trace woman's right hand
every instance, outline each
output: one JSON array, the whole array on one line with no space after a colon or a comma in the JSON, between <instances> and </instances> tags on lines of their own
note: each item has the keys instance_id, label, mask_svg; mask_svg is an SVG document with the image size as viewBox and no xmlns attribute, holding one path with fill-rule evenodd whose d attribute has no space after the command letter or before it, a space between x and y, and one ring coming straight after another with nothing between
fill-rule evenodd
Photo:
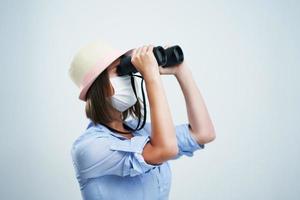
<instances>
[{"instance_id":1,"label":"woman's right hand","mask_svg":"<svg viewBox=\"0 0 300 200\"><path fill-rule=\"evenodd\" d=\"M133 50L131 57L131 62L144 78L150 76L159 75L159 67L156 59L154 55L153 50L154 46L152 45L144 45L140 47Z\"/></svg>"}]
</instances>

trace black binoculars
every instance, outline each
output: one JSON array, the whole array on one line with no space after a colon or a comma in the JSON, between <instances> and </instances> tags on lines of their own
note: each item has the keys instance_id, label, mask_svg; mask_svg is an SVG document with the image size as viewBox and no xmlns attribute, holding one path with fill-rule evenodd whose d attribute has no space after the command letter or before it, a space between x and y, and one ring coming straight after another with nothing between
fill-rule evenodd
<instances>
[{"instance_id":1,"label":"black binoculars","mask_svg":"<svg viewBox=\"0 0 300 200\"><path fill-rule=\"evenodd\" d=\"M184 57L182 49L177 45L169 47L166 49L162 48L164 47L158 46L153 48L153 52L159 66L163 67L163 68L167 67L171 67L178 64L182 63L184 59ZM129 75L127 74L136 73L139 72L131 62L131 56L128 56L124 54L120 58L120 63L117 67L117 72L118 76Z\"/></svg>"}]
</instances>

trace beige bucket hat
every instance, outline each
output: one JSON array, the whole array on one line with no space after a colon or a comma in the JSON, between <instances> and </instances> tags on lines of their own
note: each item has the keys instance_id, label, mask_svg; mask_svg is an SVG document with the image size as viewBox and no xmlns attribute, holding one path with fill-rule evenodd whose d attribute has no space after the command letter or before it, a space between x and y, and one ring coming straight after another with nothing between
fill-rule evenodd
<instances>
[{"instance_id":1,"label":"beige bucket hat","mask_svg":"<svg viewBox=\"0 0 300 200\"><path fill-rule=\"evenodd\" d=\"M92 84L101 72L105 70L108 66L121 56L125 54L130 56L134 48L127 50L123 49L123 50L112 47L108 42L102 39L97 39L93 41L80 48L78 52L74 56L71 62L70 67L68 71L71 79L76 85L79 89L79 99L86 102L86 94L88 90Z\"/></svg>"}]
</instances>

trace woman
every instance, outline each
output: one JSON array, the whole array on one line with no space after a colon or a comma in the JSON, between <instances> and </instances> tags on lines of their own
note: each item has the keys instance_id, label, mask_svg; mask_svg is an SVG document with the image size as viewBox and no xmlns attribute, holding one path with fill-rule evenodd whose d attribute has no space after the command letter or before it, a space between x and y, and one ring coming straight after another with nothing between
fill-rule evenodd
<instances>
[{"instance_id":1,"label":"woman","mask_svg":"<svg viewBox=\"0 0 300 200\"><path fill-rule=\"evenodd\" d=\"M181 155L193 156L193 152L203 148L205 144L215 139L215 131L203 100L190 71L184 63L170 68L163 68L158 65L153 53L154 45L147 45L127 51L120 51L113 48L106 42L99 40L89 44L80 50L74 58L69 72L72 79L80 89L79 99L86 101L86 115L90 120L86 129L74 142L71 150L71 154L76 175L80 187L82 198L88 200L104 199L119 200L145 200L168 199L171 183L171 172L168 160L178 159ZM141 105L132 88L130 76L118 76L116 70L121 58L119 57L123 55L131 55L131 62L144 78L150 110L151 122L146 122L141 130L134 130L141 115ZM160 75L164 74L174 75L178 81L185 97L189 122L174 126ZM127 117L133 118L126 121Z\"/></svg>"}]
</instances>

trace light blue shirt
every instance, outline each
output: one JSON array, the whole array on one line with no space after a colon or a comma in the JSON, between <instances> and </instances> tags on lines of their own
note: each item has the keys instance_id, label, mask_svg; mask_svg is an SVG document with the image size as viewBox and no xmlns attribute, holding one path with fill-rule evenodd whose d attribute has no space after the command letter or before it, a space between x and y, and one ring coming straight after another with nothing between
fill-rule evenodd
<instances>
[{"instance_id":1,"label":"light blue shirt","mask_svg":"<svg viewBox=\"0 0 300 200\"><path fill-rule=\"evenodd\" d=\"M117 133L112 132L106 127L100 124L94 126L91 120L86 129L74 142L71 149L71 153L73 164L83 200L167 200L169 195L171 183L171 170L168 161L162 163L157 165L146 163L142 156L142 152L145 145L149 140L151 135L151 123L146 122L143 129L133 132L133 137L129 139ZM175 126L177 141L180 153L171 160L177 159L183 155L191 157L194 151L204 148L204 144L198 144L193 136L189 133L188 123L184 123ZM138 120L133 119L123 122L133 129L137 126Z\"/></svg>"}]
</instances>

